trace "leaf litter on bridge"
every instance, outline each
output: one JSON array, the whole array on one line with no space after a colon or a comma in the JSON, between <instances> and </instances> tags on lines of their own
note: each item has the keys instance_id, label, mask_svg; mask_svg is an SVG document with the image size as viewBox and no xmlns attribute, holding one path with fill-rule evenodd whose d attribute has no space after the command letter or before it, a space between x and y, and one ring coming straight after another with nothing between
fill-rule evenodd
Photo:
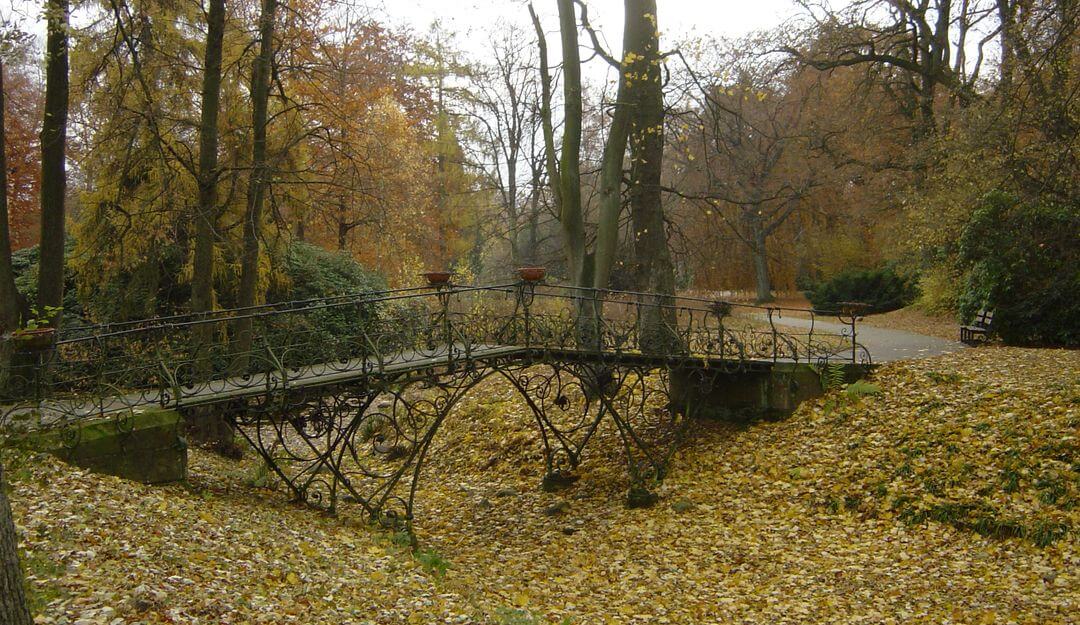
<instances>
[{"instance_id":1,"label":"leaf litter on bridge","mask_svg":"<svg viewBox=\"0 0 1080 625\"><path fill-rule=\"evenodd\" d=\"M805 406L789 420L738 427L716 423L700 425L677 456L659 506L645 511L622 508L626 475L613 434L606 430L587 452L579 482L557 495L537 490L542 465L530 418L502 382L491 381L453 416L440 436L418 498L418 526L425 556L413 557L384 533L373 531L347 511L333 518L287 504L284 493L253 487L254 460L237 465L195 450L188 486L149 487L82 472L46 458L9 457L16 512L40 623L96 623L834 623L1069 623L1080 613L1080 547L1077 499L1080 357L1076 352L991 348L883 367L860 393L839 392Z\"/></svg>"}]
</instances>

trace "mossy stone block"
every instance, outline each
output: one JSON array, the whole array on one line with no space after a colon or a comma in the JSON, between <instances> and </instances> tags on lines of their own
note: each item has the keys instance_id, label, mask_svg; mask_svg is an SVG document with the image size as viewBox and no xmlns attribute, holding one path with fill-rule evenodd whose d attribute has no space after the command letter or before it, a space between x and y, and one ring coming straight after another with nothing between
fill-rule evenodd
<instances>
[{"instance_id":1,"label":"mossy stone block","mask_svg":"<svg viewBox=\"0 0 1080 625\"><path fill-rule=\"evenodd\" d=\"M146 483L162 483L186 479L187 445L180 433L180 416L176 411L163 409L148 409L139 412L123 414L115 417L68 424L64 427L27 433L9 441L10 445L51 453L70 463L95 472L113 475Z\"/></svg>"}]
</instances>

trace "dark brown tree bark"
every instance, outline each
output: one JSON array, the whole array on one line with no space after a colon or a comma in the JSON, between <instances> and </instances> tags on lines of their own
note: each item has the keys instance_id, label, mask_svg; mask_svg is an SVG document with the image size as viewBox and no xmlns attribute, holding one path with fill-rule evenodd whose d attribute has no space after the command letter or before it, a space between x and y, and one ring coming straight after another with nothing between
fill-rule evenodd
<instances>
[{"instance_id":1,"label":"dark brown tree bark","mask_svg":"<svg viewBox=\"0 0 1080 625\"><path fill-rule=\"evenodd\" d=\"M263 0L259 23L260 51L254 63L251 85L253 134L252 159L243 229L243 244L240 281L237 302L241 308L256 305L260 247L260 235L264 204L270 177L270 169L267 154L267 125L270 79L274 48L273 40L277 0ZM242 318L236 322L235 366L237 370L246 370L253 342L251 318Z\"/></svg>"},{"instance_id":2,"label":"dark brown tree bark","mask_svg":"<svg viewBox=\"0 0 1080 625\"><path fill-rule=\"evenodd\" d=\"M196 218L191 304L193 312L206 312L213 309L214 244L216 235L218 164L218 120L220 108L222 61L222 46L225 16L225 0L208 0L207 31L202 88L202 104L200 124L200 144L198 178L199 197ZM209 336L202 336L203 344L208 342ZM205 334L213 329L207 325Z\"/></svg>"},{"instance_id":3,"label":"dark brown tree bark","mask_svg":"<svg viewBox=\"0 0 1080 625\"><path fill-rule=\"evenodd\" d=\"M40 136L42 153L40 261L38 283L38 304L40 308L62 306L64 283L65 210L66 176L65 164L66 146L66 125L68 113L68 34L69 12L68 0L48 0L46 7L47 27L46 60L45 67L46 79L44 117ZM59 323L59 314L53 320L54 325Z\"/></svg>"},{"instance_id":4,"label":"dark brown tree bark","mask_svg":"<svg viewBox=\"0 0 1080 625\"><path fill-rule=\"evenodd\" d=\"M209 0L207 16L207 35L201 96L201 113L199 133L200 150L197 175L198 201L195 218L195 234L191 302L192 312L211 312L214 307L214 250L219 212L217 186L220 173L218 162L220 96L222 76L222 53L225 16L225 0ZM193 443L212 446L222 453L235 456L237 449L233 441L234 433L222 411L216 408L191 410L187 424L187 434ZM196 357L196 365L201 375L209 375L212 371L211 352L217 324L203 324L194 328L199 351Z\"/></svg>"},{"instance_id":5,"label":"dark brown tree bark","mask_svg":"<svg viewBox=\"0 0 1080 625\"><path fill-rule=\"evenodd\" d=\"M633 2L628 0L624 10L623 61L610 63L618 69L620 78L603 153L601 165L596 241L594 255L593 287L603 289L609 286L610 274L617 255L622 203L622 192L625 156L633 119L638 112L633 110L637 103L633 101L636 94L635 88L643 77L636 74L644 69L635 59L643 45L642 34L638 26L641 16ZM587 20L586 8L582 4L582 16L595 47L599 50L599 41Z\"/></svg>"},{"instance_id":6,"label":"dark brown tree bark","mask_svg":"<svg viewBox=\"0 0 1080 625\"><path fill-rule=\"evenodd\" d=\"M744 212L747 223L747 230L750 236L749 244L755 271L756 303L765 303L773 301L772 285L768 262L767 247L767 231L760 217L761 209L756 208L752 210Z\"/></svg>"},{"instance_id":7,"label":"dark brown tree bark","mask_svg":"<svg viewBox=\"0 0 1080 625\"><path fill-rule=\"evenodd\" d=\"M0 623L7 625L31 625L32 619L27 606L22 572L19 565L18 554L18 541L11 510L4 485L3 468L0 464Z\"/></svg>"},{"instance_id":8,"label":"dark brown tree bark","mask_svg":"<svg viewBox=\"0 0 1080 625\"><path fill-rule=\"evenodd\" d=\"M627 96L630 115L629 141L631 162L629 198L633 236L633 250L634 264L632 277L635 290L669 296L675 295L675 273L668 243L661 191L661 180L664 146L664 109L662 87L662 58L659 46L659 32L656 0L626 0L626 34L624 46L624 57L633 56L628 68L629 74ZM673 311L665 307L651 306L645 309L641 339L643 349L664 350L676 347ZM656 298L653 304L672 304L669 298Z\"/></svg>"},{"instance_id":9,"label":"dark brown tree bark","mask_svg":"<svg viewBox=\"0 0 1080 625\"><path fill-rule=\"evenodd\" d=\"M541 86L541 119L545 145L545 159L549 182L556 204L568 266L569 279L573 285L589 286L593 284L593 256L587 252L584 217L582 210L580 162L582 122L582 94L577 16L573 0L558 0L563 65L563 133L560 149L555 146L551 106L552 102L551 77L549 70L546 39L538 18L530 3L529 9L538 38Z\"/></svg>"}]
</instances>

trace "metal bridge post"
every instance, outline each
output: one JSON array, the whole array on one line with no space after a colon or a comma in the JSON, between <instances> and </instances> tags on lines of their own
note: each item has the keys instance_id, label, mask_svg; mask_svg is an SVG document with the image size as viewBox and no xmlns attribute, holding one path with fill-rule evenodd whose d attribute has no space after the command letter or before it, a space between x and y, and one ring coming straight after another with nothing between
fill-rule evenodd
<instances>
[{"instance_id":1,"label":"metal bridge post","mask_svg":"<svg viewBox=\"0 0 1080 625\"><path fill-rule=\"evenodd\" d=\"M524 329L524 345L527 349L532 346L531 327L531 306L535 297L536 280L522 280L519 282L517 292L518 303L523 313Z\"/></svg>"},{"instance_id":2,"label":"metal bridge post","mask_svg":"<svg viewBox=\"0 0 1080 625\"><path fill-rule=\"evenodd\" d=\"M436 285L436 294L441 306L442 328L447 351L447 364L452 368L454 360L454 348L452 330L449 314L449 307L451 296L453 292L453 284L448 283Z\"/></svg>"},{"instance_id":3,"label":"metal bridge post","mask_svg":"<svg viewBox=\"0 0 1080 625\"><path fill-rule=\"evenodd\" d=\"M598 289L594 289L592 293L592 304L593 326L595 337L595 349L598 354L603 352L602 310L603 302L600 298L601 294Z\"/></svg>"},{"instance_id":4,"label":"metal bridge post","mask_svg":"<svg viewBox=\"0 0 1080 625\"><path fill-rule=\"evenodd\" d=\"M850 327L851 325L851 340L852 344L851 349L851 361L853 365L857 362L857 351L856 328L857 315L853 314L851 318Z\"/></svg>"},{"instance_id":5,"label":"metal bridge post","mask_svg":"<svg viewBox=\"0 0 1080 625\"><path fill-rule=\"evenodd\" d=\"M771 330L772 341L771 339L772 347L772 359L775 364L777 357L777 332L773 318L774 308L770 307L768 309L768 318Z\"/></svg>"}]
</instances>

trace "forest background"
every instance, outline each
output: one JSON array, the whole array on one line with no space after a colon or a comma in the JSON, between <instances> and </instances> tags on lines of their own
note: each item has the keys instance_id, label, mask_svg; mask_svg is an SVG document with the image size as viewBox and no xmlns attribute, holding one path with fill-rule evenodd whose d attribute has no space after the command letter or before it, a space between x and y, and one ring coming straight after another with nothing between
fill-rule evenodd
<instances>
[{"instance_id":1,"label":"forest background","mask_svg":"<svg viewBox=\"0 0 1080 625\"><path fill-rule=\"evenodd\" d=\"M365 7L326 0L98 0L76 3L51 0L43 6L48 35L43 48L24 33L35 25L5 15L3 42L5 232L0 247L0 291L5 329L47 318L60 306L66 323L104 322L412 284L423 269L452 269L462 283L505 280L521 265L545 265L553 279L590 286L746 294L764 302L780 291L837 292L966 318L980 308L997 309L999 330L1012 343L1077 343L1078 245L1078 3L1073 0L858 0L844 4L793 3L793 17L775 28L732 40L702 35L679 41L663 40L664 3L626 0L622 49L591 27L587 3L559 0L532 21L493 24L481 55L463 52L454 33L436 22L425 33L390 25Z\"/></svg>"}]
</instances>

